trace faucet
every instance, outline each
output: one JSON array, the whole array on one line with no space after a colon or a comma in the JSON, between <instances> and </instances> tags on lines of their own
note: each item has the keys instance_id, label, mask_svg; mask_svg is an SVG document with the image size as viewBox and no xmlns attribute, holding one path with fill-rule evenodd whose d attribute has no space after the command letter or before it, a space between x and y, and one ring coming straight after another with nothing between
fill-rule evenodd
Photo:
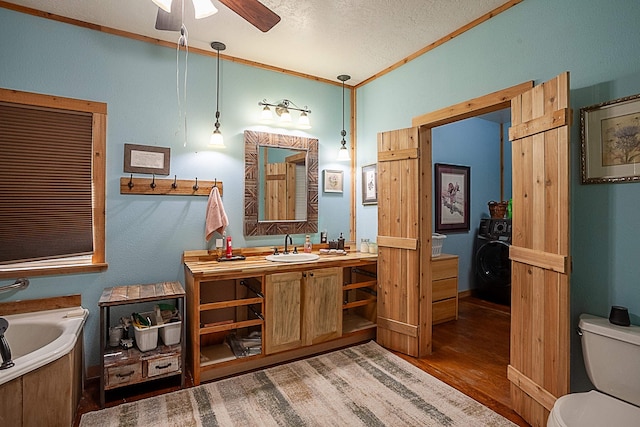
<instances>
[{"instance_id":1,"label":"faucet","mask_svg":"<svg viewBox=\"0 0 640 427\"><path fill-rule=\"evenodd\" d=\"M0 318L0 358L2 359L2 363L0 366L0 370L8 369L15 365L11 358L11 351L7 341L4 334L8 328L9 324L7 320L3 318Z\"/></svg>"},{"instance_id":2,"label":"faucet","mask_svg":"<svg viewBox=\"0 0 640 427\"><path fill-rule=\"evenodd\" d=\"M284 249L283 254L285 254L285 255L289 253L288 250L288 244L293 244L291 236L288 234L287 233L284 239Z\"/></svg>"}]
</instances>

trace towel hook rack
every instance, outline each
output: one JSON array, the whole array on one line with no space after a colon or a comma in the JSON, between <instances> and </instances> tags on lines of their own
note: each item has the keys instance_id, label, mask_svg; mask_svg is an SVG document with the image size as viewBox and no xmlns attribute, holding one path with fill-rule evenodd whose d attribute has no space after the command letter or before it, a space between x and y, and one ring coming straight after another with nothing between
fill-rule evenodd
<instances>
[{"instance_id":1,"label":"towel hook rack","mask_svg":"<svg viewBox=\"0 0 640 427\"><path fill-rule=\"evenodd\" d=\"M177 188L177 175L174 175L174 181L171 185L172 188L175 189Z\"/></svg>"},{"instance_id":2,"label":"towel hook rack","mask_svg":"<svg viewBox=\"0 0 640 427\"><path fill-rule=\"evenodd\" d=\"M193 186L193 190L196 191L199 189L198 184L198 179L196 176L195 180L195 184Z\"/></svg>"},{"instance_id":3,"label":"towel hook rack","mask_svg":"<svg viewBox=\"0 0 640 427\"><path fill-rule=\"evenodd\" d=\"M152 181L150 185L151 188L154 189L156 188L155 178L155 174L153 174L152 177Z\"/></svg>"},{"instance_id":4,"label":"towel hook rack","mask_svg":"<svg viewBox=\"0 0 640 427\"><path fill-rule=\"evenodd\" d=\"M131 173L130 179L128 184L127 184L129 189L132 189L134 186L132 176L132 175Z\"/></svg>"}]
</instances>

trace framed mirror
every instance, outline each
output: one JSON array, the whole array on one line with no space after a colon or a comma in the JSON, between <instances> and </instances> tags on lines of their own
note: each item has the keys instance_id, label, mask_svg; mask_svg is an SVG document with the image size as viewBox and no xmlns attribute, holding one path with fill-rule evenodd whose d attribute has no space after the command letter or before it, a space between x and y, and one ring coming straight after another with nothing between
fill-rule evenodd
<instances>
[{"instance_id":1,"label":"framed mirror","mask_svg":"<svg viewBox=\"0 0 640 427\"><path fill-rule=\"evenodd\" d=\"M245 205L244 236L317 233L318 228L318 139L253 131L244 131L245 147Z\"/></svg>"}]
</instances>

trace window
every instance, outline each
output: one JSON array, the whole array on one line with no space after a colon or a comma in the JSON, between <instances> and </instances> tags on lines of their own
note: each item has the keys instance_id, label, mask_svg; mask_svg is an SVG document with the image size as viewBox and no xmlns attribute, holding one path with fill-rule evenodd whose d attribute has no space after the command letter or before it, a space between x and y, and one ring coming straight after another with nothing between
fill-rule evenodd
<instances>
[{"instance_id":1,"label":"window","mask_svg":"<svg viewBox=\"0 0 640 427\"><path fill-rule=\"evenodd\" d=\"M77 273L102 270L106 268L105 257L105 186L106 104L9 90L0 88L0 218L0 278L9 278L17 276Z\"/></svg>"}]
</instances>

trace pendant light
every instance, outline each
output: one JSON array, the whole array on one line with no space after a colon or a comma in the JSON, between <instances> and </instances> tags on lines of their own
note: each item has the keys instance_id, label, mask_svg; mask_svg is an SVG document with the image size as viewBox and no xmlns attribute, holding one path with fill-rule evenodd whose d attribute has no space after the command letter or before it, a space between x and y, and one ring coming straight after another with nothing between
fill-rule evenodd
<instances>
[{"instance_id":1,"label":"pendant light","mask_svg":"<svg viewBox=\"0 0 640 427\"><path fill-rule=\"evenodd\" d=\"M349 161L350 159L349 151L346 146L346 142L345 138L346 134L344 122L344 92L345 86L344 82L352 78L348 75L340 75L336 78L342 82L342 120L343 124L341 134L342 138L341 142L341 146L339 150L337 160L340 161Z\"/></svg>"},{"instance_id":2,"label":"pendant light","mask_svg":"<svg viewBox=\"0 0 640 427\"><path fill-rule=\"evenodd\" d=\"M217 51L217 71L216 94L216 111L215 116L216 120L215 124L215 128L210 138L210 145L218 147L224 147L224 143L222 134L219 129L220 125L219 120L220 115L219 108L219 91L220 61L220 51L226 49L226 45L224 43L215 41L210 44L212 48Z\"/></svg>"}]
</instances>

